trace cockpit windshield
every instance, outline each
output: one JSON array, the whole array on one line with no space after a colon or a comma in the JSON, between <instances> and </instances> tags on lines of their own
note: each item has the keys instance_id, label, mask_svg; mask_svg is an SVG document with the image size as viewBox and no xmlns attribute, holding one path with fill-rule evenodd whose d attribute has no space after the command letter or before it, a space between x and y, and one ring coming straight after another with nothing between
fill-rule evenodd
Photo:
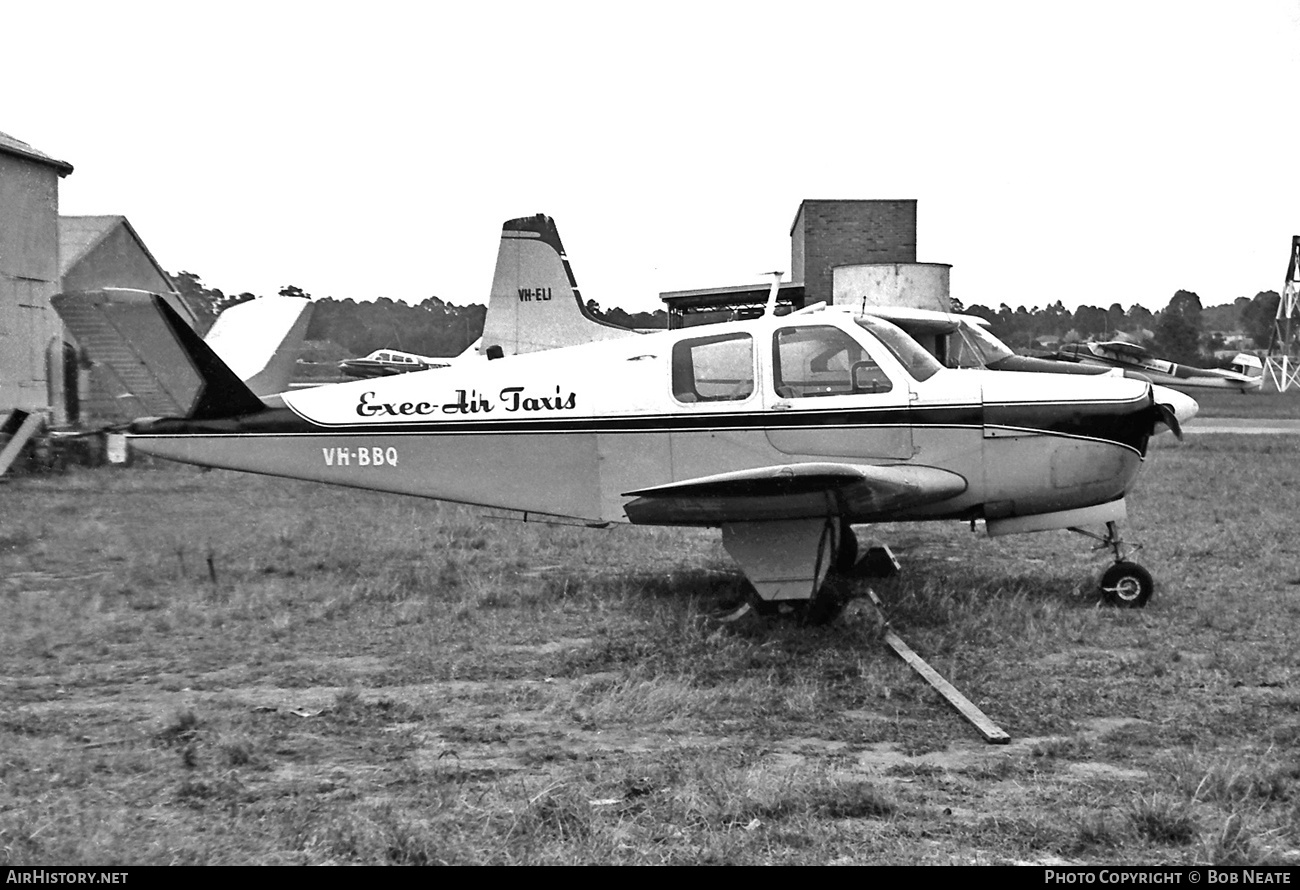
<instances>
[{"instance_id":1,"label":"cockpit windshield","mask_svg":"<svg viewBox=\"0 0 1300 890\"><path fill-rule=\"evenodd\" d=\"M947 363L950 368L982 368L1013 355L1013 351L980 325L972 323L963 323L950 338Z\"/></svg>"},{"instance_id":2,"label":"cockpit windshield","mask_svg":"<svg viewBox=\"0 0 1300 890\"><path fill-rule=\"evenodd\" d=\"M927 380L942 368L939 362L927 352L911 337L895 325L878 317L864 316L855 316L855 322L878 339L900 363L914 380L919 381Z\"/></svg>"}]
</instances>

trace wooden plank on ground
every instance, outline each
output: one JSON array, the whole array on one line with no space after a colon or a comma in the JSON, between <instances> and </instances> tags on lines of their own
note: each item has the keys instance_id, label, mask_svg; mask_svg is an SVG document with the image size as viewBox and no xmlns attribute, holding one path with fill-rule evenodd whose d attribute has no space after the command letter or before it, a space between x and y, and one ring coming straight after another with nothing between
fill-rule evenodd
<instances>
[{"instance_id":1,"label":"wooden plank on ground","mask_svg":"<svg viewBox=\"0 0 1300 890\"><path fill-rule=\"evenodd\" d=\"M888 645L929 683L969 722L992 744L1008 744L1011 737L995 724L975 705L932 668L893 631L884 612L882 603L873 591L868 588L868 595L880 613L884 624L883 638Z\"/></svg>"},{"instance_id":2,"label":"wooden plank on ground","mask_svg":"<svg viewBox=\"0 0 1300 890\"><path fill-rule=\"evenodd\" d=\"M0 476L4 475L15 460L28 441L36 434L43 422L43 417L39 414L30 414L15 410L6 421L6 426L14 425L14 421L20 414L24 415L12 436L0 449Z\"/></svg>"}]
</instances>

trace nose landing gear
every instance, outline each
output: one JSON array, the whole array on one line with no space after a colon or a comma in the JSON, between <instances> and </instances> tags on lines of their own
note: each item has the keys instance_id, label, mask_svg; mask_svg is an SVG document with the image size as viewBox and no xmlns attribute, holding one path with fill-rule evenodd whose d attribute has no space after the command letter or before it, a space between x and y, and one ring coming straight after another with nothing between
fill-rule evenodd
<instances>
[{"instance_id":1,"label":"nose landing gear","mask_svg":"<svg viewBox=\"0 0 1300 890\"><path fill-rule=\"evenodd\" d=\"M1154 592L1154 584L1151 574L1142 566L1125 558L1140 549L1141 545L1126 544L1121 538L1116 521L1106 522L1106 532L1104 536L1073 526L1070 530L1099 542L1093 550L1111 549L1115 563L1102 574L1099 587L1105 601L1110 605L1120 608L1141 608L1145 606Z\"/></svg>"}]
</instances>

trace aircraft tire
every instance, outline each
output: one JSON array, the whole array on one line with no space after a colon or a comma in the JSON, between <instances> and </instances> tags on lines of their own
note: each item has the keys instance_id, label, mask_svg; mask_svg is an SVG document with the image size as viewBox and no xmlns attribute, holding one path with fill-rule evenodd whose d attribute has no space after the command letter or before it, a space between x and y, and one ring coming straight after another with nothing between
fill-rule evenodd
<instances>
[{"instance_id":1,"label":"aircraft tire","mask_svg":"<svg viewBox=\"0 0 1300 890\"><path fill-rule=\"evenodd\" d=\"M1103 597L1108 604L1118 608L1144 608L1154 591L1154 583L1151 575L1146 569L1135 563L1120 560L1110 567L1102 576L1100 586Z\"/></svg>"},{"instance_id":2,"label":"aircraft tire","mask_svg":"<svg viewBox=\"0 0 1300 890\"><path fill-rule=\"evenodd\" d=\"M846 575L851 574L858 561L860 553L859 543L856 534L846 521L842 526L838 551L836 555L833 571Z\"/></svg>"},{"instance_id":3,"label":"aircraft tire","mask_svg":"<svg viewBox=\"0 0 1300 890\"><path fill-rule=\"evenodd\" d=\"M800 616L800 623L806 627L823 626L831 623L840 616L851 598L850 583L847 577L832 571L824 581L822 586L811 600L807 601Z\"/></svg>"},{"instance_id":4,"label":"aircraft tire","mask_svg":"<svg viewBox=\"0 0 1300 890\"><path fill-rule=\"evenodd\" d=\"M755 594L748 599L753 613L763 618L774 618L792 621L803 627L823 626L830 623L841 614L847 602L842 596L820 591L817 596L811 600L789 600L773 601L763 600Z\"/></svg>"}]
</instances>

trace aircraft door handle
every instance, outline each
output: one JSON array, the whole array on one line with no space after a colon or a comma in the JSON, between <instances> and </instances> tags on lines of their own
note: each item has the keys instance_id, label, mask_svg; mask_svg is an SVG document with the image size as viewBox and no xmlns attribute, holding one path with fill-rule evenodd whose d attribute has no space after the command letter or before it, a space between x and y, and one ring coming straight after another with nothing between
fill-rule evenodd
<instances>
[{"instance_id":1,"label":"aircraft door handle","mask_svg":"<svg viewBox=\"0 0 1300 890\"><path fill-rule=\"evenodd\" d=\"M792 404L787 401L777 401L771 405L771 410L780 411L785 410L789 410L792 408Z\"/></svg>"}]
</instances>

